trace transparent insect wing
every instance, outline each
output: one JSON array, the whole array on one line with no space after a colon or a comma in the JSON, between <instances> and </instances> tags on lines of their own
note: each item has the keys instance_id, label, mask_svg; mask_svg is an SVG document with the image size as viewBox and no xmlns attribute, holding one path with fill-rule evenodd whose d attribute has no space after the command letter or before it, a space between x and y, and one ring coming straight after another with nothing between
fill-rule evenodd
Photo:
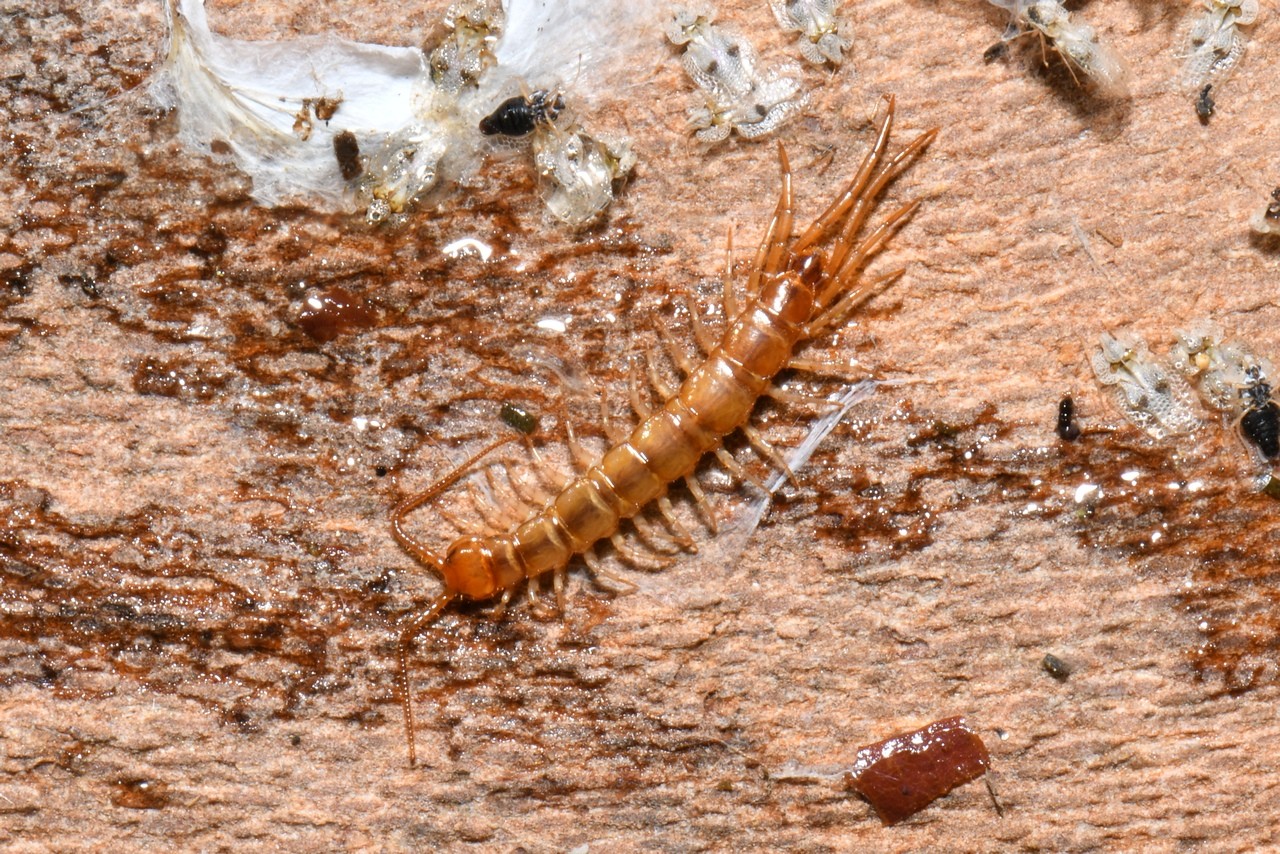
<instances>
[{"instance_id":1,"label":"transparent insect wing","mask_svg":"<svg viewBox=\"0 0 1280 854\"><path fill-rule=\"evenodd\" d=\"M709 27L714 17L709 9L677 5L672 8L671 16L665 26L665 34L672 43L678 46L684 45L693 38L701 29Z\"/></svg>"},{"instance_id":2,"label":"transparent insect wing","mask_svg":"<svg viewBox=\"0 0 1280 854\"><path fill-rule=\"evenodd\" d=\"M798 97L798 84L790 78L780 77L771 80L757 88L752 94L750 102L740 111L734 127L744 138L755 138L775 130L801 109L805 102L804 97Z\"/></svg>"},{"instance_id":3,"label":"transparent insect wing","mask_svg":"<svg viewBox=\"0 0 1280 854\"><path fill-rule=\"evenodd\" d=\"M1099 380L1108 390L1117 406L1131 423L1158 439L1174 434L1189 432L1200 423L1192 408L1190 395L1183 380L1167 371L1155 361L1144 341L1135 336L1103 334L1092 359L1093 368Z\"/></svg>"},{"instance_id":4,"label":"transparent insect wing","mask_svg":"<svg viewBox=\"0 0 1280 854\"><path fill-rule=\"evenodd\" d=\"M628 142L594 138L577 126L565 131L553 130L538 133L533 143L535 163L543 188L545 204L554 216L573 227L581 226L597 217L614 200L614 184L628 174L636 162Z\"/></svg>"},{"instance_id":5,"label":"transparent insect wing","mask_svg":"<svg viewBox=\"0 0 1280 854\"><path fill-rule=\"evenodd\" d=\"M799 47L804 59L816 65L831 64L838 65L843 61L842 52L850 46L850 41L839 33L840 26L836 17L834 0L771 0L770 5L779 24L784 30L801 33Z\"/></svg>"},{"instance_id":6,"label":"transparent insect wing","mask_svg":"<svg viewBox=\"0 0 1280 854\"><path fill-rule=\"evenodd\" d=\"M754 49L746 40L719 28L707 26L688 42L682 62L687 72L700 88L719 97L739 98L751 92L756 82Z\"/></svg>"}]
</instances>

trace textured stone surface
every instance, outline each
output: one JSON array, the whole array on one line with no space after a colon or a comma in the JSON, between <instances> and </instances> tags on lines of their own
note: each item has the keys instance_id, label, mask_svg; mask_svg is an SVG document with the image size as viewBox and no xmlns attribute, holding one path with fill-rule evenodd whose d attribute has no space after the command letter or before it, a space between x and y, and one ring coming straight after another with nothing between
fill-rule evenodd
<instances>
[{"instance_id":1,"label":"textured stone surface","mask_svg":"<svg viewBox=\"0 0 1280 854\"><path fill-rule=\"evenodd\" d=\"M814 215L862 156L880 93L898 93L901 141L934 124L945 133L890 194L930 199L875 266L906 266L904 280L810 356L849 358L912 383L883 389L834 434L741 551L725 536L663 571L630 573L641 591L615 598L576 569L564 620L518 608L494 621L483 607L452 608L420 641L413 662L421 767L408 770L393 680L396 619L438 588L389 538L388 507L504 428L498 410L508 400L539 414L551 432L563 411L590 425L599 386L621 416L630 356L660 349L654 327L682 329L683 293L714 302L730 224L741 247L757 239L778 188L773 145L732 143L707 153L683 132L688 87L665 45L632 62L644 72L599 108L599 122L632 132L642 165L605 226L575 235L547 220L520 159L495 160L472 189L401 229L370 229L355 218L253 206L243 176L182 149L141 88L164 40L156 5L30 3L0 5L0 784L0 839L7 849L276 846L290 849L763 850L1220 849L1274 845L1277 768L1276 504L1248 491L1246 457L1226 429L1156 444L1127 427L1092 384L1083 345L1101 329L1133 324L1163 350L1173 329L1208 314L1275 359L1277 247L1250 240L1245 221L1276 184L1278 45L1268 17L1206 128L1172 87L1185 25L1178 4L1092 4L1084 12L1131 62L1134 94L1126 109L1094 102L1030 43L1006 64L980 61L1005 21L983 3L856 3L849 65L831 77L810 71L811 108L781 134L793 156L801 219ZM887 829L837 785L778 779L786 767L847 768L859 745L961 713L987 742L1003 818L980 782L961 788L905 824ZM379 43L417 44L439 9L395 20L363 3L216 5L214 26L245 38L329 30ZM772 58L787 48L762 2L733 14ZM1058 399L1075 394L1086 436L1065 447L1052 434ZM759 420L782 445L798 438L810 416L770 405ZM492 262L443 256L440 247L468 235L496 246ZM355 306L340 316L308 316L308 297ZM587 387L574 399L546 366L561 363ZM427 512L414 529L433 543L453 535ZM1064 683L1040 670L1047 651L1074 668ZM1072 499L1086 481L1103 487L1091 514ZM565 334L537 327L543 317L565 319ZM731 508L744 494L726 488L715 499Z\"/></svg>"}]
</instances>

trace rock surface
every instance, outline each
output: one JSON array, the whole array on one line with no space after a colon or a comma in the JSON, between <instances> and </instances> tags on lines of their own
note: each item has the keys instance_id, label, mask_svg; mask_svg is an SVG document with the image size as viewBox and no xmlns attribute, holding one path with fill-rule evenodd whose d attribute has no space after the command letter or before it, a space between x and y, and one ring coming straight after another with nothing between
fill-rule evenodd
<instances>
[{"instance_id":1,"label":"rock surface","mask_svg":"<svg viewBox=\"0 0 1280 854\"><path fill-rule=\"evenodd\" d=\"M1209 315L1275 360L1277 246L1250 238L1246 220L1277 182L1280 41L1260 31L1205 127L1173 86L1184 22L1173 4L1099 4L1088 16L1131 64L1133 99L1117 105L1094 100L1031 44L1004 62L981 62L1005 24L997 8L961 2L846 4L855 42L835 75L806 70L811 106L781 133L795 166L801 222L816 214L858 164L881 93L898 94L898 145L934 124L945 132L889 196L929 200L872 268L906 267L904 279L808 356L849 360L907 384L886 386L831 436L739 553L730 534L658 572L627 571L640 590L620 597L576 568L563 620L519 604L497 620L483 606L453 607L419 641L412 659L420 767L408 769L394 679L396 621L438 587L389 537L388 508L503 430L504 402L539 414L550 454L564 415L590 430L600 389L621 419L632 357L661 352L660 326L687 342L684 293L716 306L728 228L741 248L758 239L778 190L771 143L699 147L683 130L690 88L667 45L635 60L636 84L599 107L599 122L632 133L641 166L604 224L576 234L549 220L520 157L495 158L471 186L400 227L368 228L359 217L254 206L242 175L184 150L143 90L164 45L159 7L106 3L31 2L0 8L0 680L0 842L7 850L262 847L289 850L1029 850L1264 848L1275 844L1277 763L1280 627L1276 503L1250 489L1247 454L1220 424L1158 444L1128 427L1095 386L1084 351L1100 330L1132 325L1165 350L1174 330ZM786 768L848 768L859 746L952 715L964 715L989 747L1001 816L977 782L891 829L834 783L796 781ZM214 27L246 39L325 31L379 43L420 44L430 31L360 3L214 4ZM775 59L791 48L764 4L723 6ZM771 403L758 421L781 446L797 441L813 415ZM1053 432L1059 398L1074 394L1084 435L1065 444ZM413 530L434 545L455 536L438 514L423 512ZM748 497L707 467L714 500L727 512ZM494 247L490 261L441 251L467 236ZM1064 682L1040 669L1047 652L1071 666ZM830 392L836 382L796 378L795 388ZM426 3L409 20L439 19Z\"/></svg>"}]
</instances>

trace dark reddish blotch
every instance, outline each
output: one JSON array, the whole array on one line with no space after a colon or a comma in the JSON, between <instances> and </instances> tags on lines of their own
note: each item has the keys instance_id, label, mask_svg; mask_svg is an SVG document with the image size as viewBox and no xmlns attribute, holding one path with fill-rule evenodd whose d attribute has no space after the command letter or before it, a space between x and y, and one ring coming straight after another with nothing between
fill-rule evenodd
<instances>
[{"instance_id":1,"label":"dark reddish blotch","mask_svg":"<svg viewBox=\"0 0 1280 854\"><path fill-rule=\"evenodd\" d=\"M933 722L922 728L859 748L854 768L844 776L846 789L853 791L869 802L885 825L893 825L913 815L955 788L984 775L990 764L989 753L978 735L969 729L963 717L952 717Z\"/></svg>"}]
</instances>

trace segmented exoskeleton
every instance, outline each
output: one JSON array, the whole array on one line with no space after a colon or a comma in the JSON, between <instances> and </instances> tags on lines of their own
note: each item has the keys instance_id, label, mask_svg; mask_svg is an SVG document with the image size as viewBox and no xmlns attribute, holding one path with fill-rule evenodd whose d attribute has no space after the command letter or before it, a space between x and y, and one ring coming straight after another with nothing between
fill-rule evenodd
<instances>
[{"instance_id":1,"label":"segmented exoskeleton","mask_svg":"<svg viewBox=\"0 0 1280 854\"><path fill-rule=\"evenodd\" d=\"M428 609L405 624L399 639L399 679L411 765L415 762L413 714L408 682L408 648L414 637L454 599L481 600L503 595L503 602L524 581L562 570L601 540L617 533L621 521L664 498L671 484L690 477L703 455L720 448L726 436L746 426L755 404L781 370L795 364L792 353L798 344L844 322L855 308L901 275L901 269L864 282L861 268L918 206L918 200L901 206L867 236L857 237L884 186L918 156L938 134L936 128L924 133L882 165L892 127L894 100L889 96L874 145L841 195L794 241L791 174L785 151L779 146L783 185L775 211L757 252L747 284L748 299L738 308L726 286L726 330L702 364L690 372L676 393L541 509L511 531L457 539L442 559L406 533L403 523L407 515L458 481L491 446L423 492L405 499L392 512L392 534L409 555L440 574L445 587ZM833 231L837 236L826 254L813 248Z\"/></svg>"}]
</instances>

